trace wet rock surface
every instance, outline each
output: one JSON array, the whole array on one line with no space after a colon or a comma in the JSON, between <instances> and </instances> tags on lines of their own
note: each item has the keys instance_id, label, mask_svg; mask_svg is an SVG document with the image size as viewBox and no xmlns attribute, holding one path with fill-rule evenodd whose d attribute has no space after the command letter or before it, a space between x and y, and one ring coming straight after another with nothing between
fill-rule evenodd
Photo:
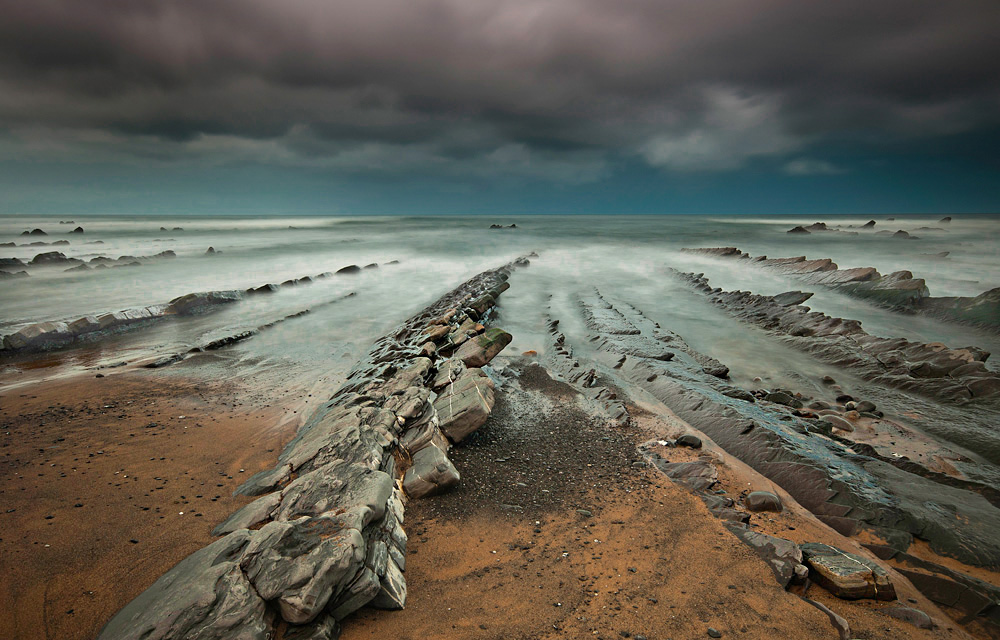
<instances>
[{"instance_id":1,"label":"wet rock surface","mask_svg":"<svg viewBox=\"0 0 1000 640\"><path fill-rule=\"evenodd\" d=\"M226 305L238 302L246 296L278 292L281 288L305 285L330 277L330 273L326 272L286 281L280 284L270 283L244 290L197 292L175 298L168 303L85 317L65 323L51 322L35 323L3 337L0 358L10 354L52 350L92 343L109 335L135 330L170 317L182 317L212 312ZM245 339L282 321L309 312L305 310L263 325L247 332L213 341L194 349L198 351L213 350ZM121 256L117 261L106 258L94 258L90 262L95 268L111 266L118 267L140 265L139 259L146 260L175 257L174 252L168 250L152 256ZM184 359L182 354L161 357L154 368ZM54 330L53 325L68 324L67 329ZM77 259L78 267L87 267Z\"/></svg>"},{"instance_id":2,"label":"wet rock surface","mask_svg":"<svg viewBox=\"0 0 1000 640\"><path fill-rule=\"evenodd\" d=\"M971 346L960 349L951 349L940 343L919 343L900 338L883 338L869 335L856 320L831 317L800 305L787 306L780 303L772 296L763 296L741 291L725 291L712 288L704 277L698 274L678 274L678 277L689 283L696 290L739 319L779 335L797 347L819 358L846 367L867 380L921 393L946 402L963 402L973 398L1000 398L1000 374L988 370L981 364L989 357L989 353Z\"/></svg>"},{"instance_id":3,"label":"wet rock surface","mask_svg":"<svg viewBox=\"0 0 1000 640\"><path fill-rule=\"evenodd\" d=\"M719 248L685 249L686 252L741 260L753 266L778 272L806 283L826 286L881 306L929 315L945 320L1000 331L1000 288L995 288L974 297L932 297L923 279L914 277L910 271L900 271L884 275L872 267L841 269L830 259L809 260L804 256L781 258L753 257L734 247ZM947 252L931 255L937 259L947 258ZM896 235L900 237L913 238L900 230Z\"/></svg>"},{"instance_id":4,"label":"wet rock surface","mask_svg":"<svg viewBox=\"0 0 1000 640\"><path fill-rule=\"evenodd\" d=\"M215 573L199 569L206 549L183 561L129 605L108 623L99 638L150 638L147 620L170 619L164 608L173 609L177 601L212 587L217 598L198 597L197 619L186 617L155 633L157 638L220 637L268 638L272 633L272 622L281 620L296 627L296 637L335 637L338 621L371 602L383 608L402 608L406 592L404 573L407 537L402 528L405 486L421 497L448 488L460 479L446 456L448 441L435 436L440 421L431 398L438 354L455 349L446 342L450 333L440 332L441 347L429 358L417 355L428 325L463 323L472 312L479 321L487 317L513 264L483 273L460 286L374 344L365 359L354 368L341 388L306 422L281 454L276 468L253 475L238 492L264 496L240 510L216 530L220 533L232 530L223 540L240 540L226 555L231 567L221 567L236 578L218 583ZM486 378L479 369L469 369L445 386L459 385L459 395L465 391L465 381ZM490 338L482 351L487 362L510 340ZM402 435L410 430L419 435L406 439L405 455L396 458ZM463 305L489 295L491 302L466 312ZM448 415L453 426L468 411ZM248 627L232 628L236 616ZM467 419L460 430L471 429Z\"/></svg>"},{"instance_id":5,"label":"wet rock surface","mask_svg":"<svg viewBox=\"0 0 1000 640\"><path fill-rule=\"evenodd\" d=\"M759 400L753 404L737 398L732 383L706 372L700 360L680 337L652 322L633 306L612 304L605 296L581 300L582 317L592 332L589 343L602 367L591 377L596 388L614 386L614 380L643 389L732 455L784 488L794 499L840 533L851 536L867 529L905 550L915 537L926 540L934 551L975 566L1000 566L1000 540L992 533L1000 527L999 497L989 487L933 472L912 461L879 455L872 449L824 435L825 416L818 416L781 404ZM573 365L571 348L564 339L551 361L574 380L582 380L584 367ZM669 345L673 358L662 359L662 351Z\"/></svg>"},{"instance_id":6,"label":"wet rock surface","mask_svg":"<svg viewBox=\"0 0 1000 640\"><path fill-rule=\"evenodd\" d=\"M838 597L846 599L858 599L867 598L892 601L896 599L896 592L886 569L873 561L828 545L815 543L808 543L800 546L805 560L811 569L810 575L817 582Z\"/></svg>"}]
</instances>

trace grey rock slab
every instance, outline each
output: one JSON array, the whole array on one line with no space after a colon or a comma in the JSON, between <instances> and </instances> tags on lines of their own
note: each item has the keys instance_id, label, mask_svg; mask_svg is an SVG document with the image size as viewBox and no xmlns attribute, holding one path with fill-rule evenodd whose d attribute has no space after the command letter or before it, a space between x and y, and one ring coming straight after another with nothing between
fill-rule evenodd
<instances>
[{"instance_id":1,"label":"grey rock slab","mask_svg":"<svg viewBox=\"0 0 1000 640\"><path fill-rule=\"evenodd\" d=\"M792 306L800 304L806 301L814 295L810 292L790 291L774 296L776 302L783 306Z\"/></svg>"},{"instance_id":2,"label":"grey rock slab","mask_svg":"<svg viewBox=\"0 0 1000 640\"><path fill-rule=\"evenodd\" d=\"M450 445L447 439L437 426L437 420L433 421L427 421L407 430L400 440L399 445L407 454L412 457L419 451L428 446L432 445L436 446L443 451L447 451Z\"/></svg>"},{"instance_id":3,"label":"grey rock slab","mask_svg":"<svg viewBox=\"0 0 1000 640\"><path fill-rule=\"evenodd\" d=\"M305 516L316 516L332 510L349 510L359 515L362 527L383 517L388 499L392 495L393 481L388 474L357 464L340 460L331 463L297 478L282 490L280 504L273 514L274 520L292 520Z\"/></svg>"},{"instance_id":4,"label":"grey rock slab","mask_svg":"<svg viewBox=\"0 0 1000 640\"><path fill-rule=\"evenodd\" d=\"M377 575L365 566L358 575L339 596L336 600L331 602L330 609L332 615L340 621L370 602L380 593L381 583Z\"/></svg>"},{"instance_id":5,"label":"grey rock slab","mask_svg":"<svg viewBox=\"0 0 1000 640\"><path fill-rule=\"evenodd\" d=\"M404 609L407 593L405 578L402 571L395 561L390 558L386 565L386 573L381 579L381 587L377 596L368 605L379 609L394 610Z\"/></svg>"},{"instance_id":6,"label":"grey rock slab","mask_svg":"<svg viewBox=\"0 0 1000 640\"><path fill-rule=\"evenodd\" d=\"M883 600L896 600L895 587L890 580L888 571L876 562L863 557L845 552L833 546L816 543L807 543L800 546L807 563L813 569L814 580L836 596L845 599L856 599L867 598Z\"/></svg>"},{"instance_id":7,"label":"grey rock slab","mask_svg":"<svg viewBox=\"0 0 1000 640\"><path fill-rule=\"evenodd\" d=\"M239 565L240 558L256 534L252 531L240 530L222 538L182 560L113 617L98 635L98 640L172 640L194 638L209 640L266 640L271 638L271 622L264 601L251 586Z\"/></svg>"},{"instance_id":8,"label":"grey rock slab","mask_svg":"<svg viewBox=\"0 0 1000 640\"><path fill-rule=\"evenodd\" d=\"M442 389L434 404L434 408L438 416L441 431L453 442L459 442L483 425L488 418L495 402L494 385L482 370L477 368L470 368L450 385Z\"/></svg>"},{"instance_id":9,"label":"grey rock slab","mask_svg":"<svg viewBox=\"0 0 1000 640\"><path fill-rule=\"evenodd\" d=\"M802 565L803 557L802 551L796 543L752 530L743 525L732 523L726 525L729 530L734 533L736 537L753 549L769 566L774 574L777 581L783 588L787 588L796 576L796 568Z\"/></svg>"},{"instance_id":10,"label":"grey rock slab","mask_svg":"<svg viewBox=\"0 0 1000 640\"><path fill-rule=\"evenodd\" d=\"M225 535L240 529L246 529L269 519L281 500L281 494L276 492L264 496L246 505L234 513L226 520L215 528L212 532L213 536Z\"/></svg>"},{"instance_id":11,"label":"grey rock slab","mask_svg":"<svg viewBox=\"0 0 1000 640\"><path fill-rule=\"evenodd\" d=\"M357 519L347 514L304 518L291 522L271 522L259 530L244 555L240 565L262 598L276 603L283 619L293 624L303 624L312 621L326 606L332 597L346 589L362 568L366 554L365 542L357 526Z\"/></svg>"},{"instance_id":12,"label":"grey rock slab","mask_svg":"<svg viewBox=\"0 0 1000 640\"><path fill-rule=\"evenodd\" d=\"M411 498L420 498L439 493L457 484L460 480L460 474L442 450L435 446L427 446L419 451L413 456L412 465L406 472L403 479L403 488Z\"/></svg>"},{"instance_id":13,"label":"grey rock slab","mask_svg":"<svg viewBox=\"0 0 1000 640\"><path fill-rule=\"evenodd\" d=\"M454 356L470 367L481 367L487 364L504 348L511 342L513 336L499 328L490 328L483 333L468 340L459 347Z\"/></svg>"}]
</instances>

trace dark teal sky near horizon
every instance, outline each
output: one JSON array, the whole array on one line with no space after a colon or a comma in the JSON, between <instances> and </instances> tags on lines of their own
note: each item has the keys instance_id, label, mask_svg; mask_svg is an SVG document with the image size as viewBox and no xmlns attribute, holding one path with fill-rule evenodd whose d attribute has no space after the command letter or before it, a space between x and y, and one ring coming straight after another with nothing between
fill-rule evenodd
<instances>
[{"instance_id":1,"label":"dark teal sky near horizon","mask_svg":"<svg viewBox=\"0 0 1000 640\"><path fill-rule=\"evenodd\" d=\"M151 3L99 0L85 6L65 0L11 6L0 24L0 214L334 214L817 214L1000 212L1000 2L991 1L799 3L782 0L658 1L504 0L486 5L448 0L384 0L365 4L309 0L282 7L263 0Z\"/></svg>"}]
</instances>

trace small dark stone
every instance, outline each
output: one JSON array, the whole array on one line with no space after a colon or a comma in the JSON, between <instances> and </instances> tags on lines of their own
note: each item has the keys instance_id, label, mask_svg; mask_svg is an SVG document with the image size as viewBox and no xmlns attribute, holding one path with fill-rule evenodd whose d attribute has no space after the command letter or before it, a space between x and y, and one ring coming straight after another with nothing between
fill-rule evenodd
<instances>
[{"instance_id":1,"label":"small dark stone","mask_svg":"<svg viewBox=\"0 0 1000 640\"><path fill-rule=\"evenodd\" d=\"M702 447L702 441L696 436L689 434L685 434L676 439L675 444L678 446L683 446L697 449Z\"/></svg>"},{"instance_id":2,"label":"small dark stone","mask_svg":"<svg viewBox=\"0 0 1000 640\"><path fill-rule=\"evenodd\" d=\"M787 393L780 391L776 391L766 395L765 400L794 408L801 408L803 405L801 401Z\"/></svg>"},{"instance_id":3,"label":"small dark stone","mask_svg":"<svg viewBox=\"0 0 1000 640\"><path fill-rule=\"evenodd\" d=\"M836 401L839 403L844 403L849 402L854 400L854 398L847 394L841 394L836 397Z\"/></svg>"},{"instance_id":4,"label":"small dark stone","mask_svg":"<svg viewBox=\"0 0 1000 640\"><path fill-rule=\"evenodd\" d=\"M719 631L713 628L709 627L707 631L708 636L714 638L721 638L723 634Z\"/></svg>"},{"instance_id":5,"label":"small dark stone","mask_svg":"<svg viewBox=\"0 0 1000 640\"><path fill-rule=\"evenodd\" d=\"M139 540L135 539L130 539L129 542L133 544L138 544L139 542Z\"/></svg>"},{"instance_id":6,"label":"small dark stone","mask_svg":"<svg viewBox=\"0 0 1000 640\"><path fill-rule=\"evenodd\" d=\"M747 509L754 512L767 511L778 512L782 511L783 506L779 496L773 493L765 491L756 491L749 493L746 497L745 502Z\"/></svg>"}]
</instances>

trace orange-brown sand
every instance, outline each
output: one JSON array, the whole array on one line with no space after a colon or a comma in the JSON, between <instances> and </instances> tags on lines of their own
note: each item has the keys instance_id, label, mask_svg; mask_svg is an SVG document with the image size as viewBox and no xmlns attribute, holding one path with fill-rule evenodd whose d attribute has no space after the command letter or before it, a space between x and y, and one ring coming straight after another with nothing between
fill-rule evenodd
<instances>
[{"instance_id":1,"label":"orange-brown sand","mask_svg":"<svg viewBox=\"0 0 1000 640\"><path fill-rule=\"evenodd\" d=\"M116 371L97 379L93 373L65 381L42 383L0 394L0 591L0 638L24 640L90 640L113 614L184 557L212 541L210 529L251 499L231 497L234 490L248 475L272 466L295 425L275 428L282 420L277 410L248 407L234 385L211 383L141 369Z\"/></svg>"}]
</instances>

